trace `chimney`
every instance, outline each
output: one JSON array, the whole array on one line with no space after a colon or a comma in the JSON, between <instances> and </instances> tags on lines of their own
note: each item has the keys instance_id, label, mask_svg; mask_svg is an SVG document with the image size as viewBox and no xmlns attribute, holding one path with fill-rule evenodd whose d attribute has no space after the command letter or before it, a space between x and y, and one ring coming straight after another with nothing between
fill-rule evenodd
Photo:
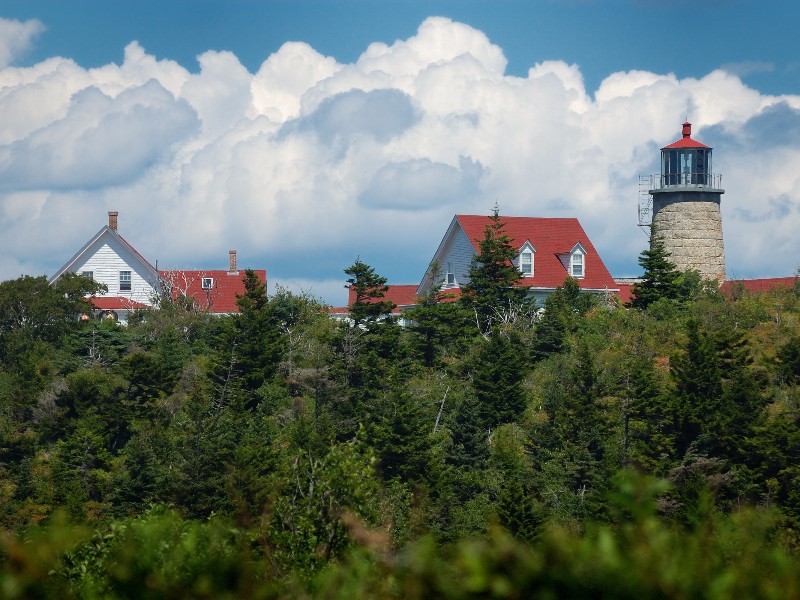
<instances>
[{"instance_id":1,"label":"chimney","mask_svg":"<svg viewBox=\"0 0 800 600\"><path fill-rule=\"evenodd\" d=\"M108 211L108 225L111 230L115 232L117 231L118 221L118 211Z\"/></svg>"},{"instance_id":2,"label":"chimney","mask_svg":"<svg viewBox=\"0 0 800 600\"><path fill-rule=\"evenodd\" d=\"M238 274L237 267L237 250L229 250L229 269L228 274Z\"/></svg>"}]
</instances>

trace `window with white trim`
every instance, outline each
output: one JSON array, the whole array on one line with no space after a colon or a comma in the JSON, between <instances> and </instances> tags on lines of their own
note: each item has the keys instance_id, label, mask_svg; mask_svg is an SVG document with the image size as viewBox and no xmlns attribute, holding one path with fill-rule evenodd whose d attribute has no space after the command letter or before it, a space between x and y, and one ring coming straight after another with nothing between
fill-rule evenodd
<instances>
[{"instance_id":1,"label":"window with white trim","mask_svg":"<svg viewBox=\"0 0 800 600\"><path fill-rule=\"evenodd\" d=\"M204 277L203 279L202 277L202 289L205 290L211 290L213 287L213 278Z\"/></svg>"},{"instance_id":2,"label":"window with white trim","mask_svg":"<svg viewBox=\"0 0 800 600\"><path fill-rule=\"evenodd\" d=\"M581 251L577 251L571 254L570 261L570 275L575 278L579 278L584 277L584 255Z\"/></svg>"},{"instance_id":3,"label":"window with white trim","mask_svg":"<svg viewBox=\"0 0 800 600\"><path fill-rule=\"evenodd\" d=\"M120 291L131 291L131 271L119 271L119 287Z\"/></svg>"},{"instance_id":4,"label":"window with white trim","mask_svg":"<svg viewBox=\"0 0 800 600\"><path fill-rule=\"evenodd\" d=\"M93 271L90 271L86 270L88 271L83 271L80 273L81 275L82 276L92 280L94 279L93 275Z\"/></svg>"},{"instance_id":5,"label":"window with white trim","mask_svg":"<svg viewBox=\"0 0 800 600\"><path fill-rule=\"evenodd\" d=\"M529 277L533 276L533 254L530 250L526 250L521 252L519 258L519 268L521 273L523 277Z\"/></svg>"},{"instance_id":6,"label":"window with white trim","mask_svg":"<svg viewBox=\"0 0 800 600\"><path fill-rule=\"evenodd\" d=\"M445 278L446 285L451 286L455 285L455 275L452 268L452 263L448 262L447 265L446 280Z\"/></svg>"}]
</instances>

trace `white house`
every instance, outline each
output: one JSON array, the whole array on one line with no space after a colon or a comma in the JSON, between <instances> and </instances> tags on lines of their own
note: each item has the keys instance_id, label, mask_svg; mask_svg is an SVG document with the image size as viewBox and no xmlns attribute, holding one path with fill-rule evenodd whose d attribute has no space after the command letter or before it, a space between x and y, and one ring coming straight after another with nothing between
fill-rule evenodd
<instances>
[{"instance_id":1,"label":"white house","mask_svg":"<svg viewBox=\"0 0 800 600\"><path fill-rule=\"evenodd\" d=\"M238 312L237 297L244 294L243 274L237 268L237 254L235 250L229 251L229 270L158 270L117 232L118 213L110 210L107 223L63 266L48 280L51 285L65 273L70 272L85 275L106 286L108 291L105 295L91 298L98 316L107 315L126 323L128 314L135 310L152 307L162 293L166 292L174 298L181 296L190 297L198 309L217 314L226 314ZM255 270L256 274L266 287L266 270Z\"/></svg>"}]
</instances>

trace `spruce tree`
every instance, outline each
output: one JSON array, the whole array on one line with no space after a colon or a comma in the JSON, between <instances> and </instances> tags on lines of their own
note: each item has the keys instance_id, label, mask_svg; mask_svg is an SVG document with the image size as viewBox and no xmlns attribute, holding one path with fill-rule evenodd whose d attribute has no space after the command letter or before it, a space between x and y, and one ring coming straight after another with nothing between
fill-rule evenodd
<instances>
[{"instance_id":1,"label":"spruce tree","mask_svg":"<svg viewBox=\"0 0 800 600\"><path fill-rule=\"evenodd\" d=\"M515 422L525 409L526 401L523 383L525 372L522 345L516 335L497 332L492 333L479 354L473 374L473 385L479 404L482 424L485 429L492 429L501 424Z\"/></svg>"},{"instance_id":2,"label":"spruce tree","mask_svg":"<svg viewBox=\"0 0 800 600\"><path fill-rule=\"evenodd\" d=\"M649 249L642 252L638 260L639 264L644 270L642 281L634 284L632 291L633 297L630 304L633 308L645 309L653 303L662 299L676 300L681 296L680 273L669 259L670 255L665 249L663 241L654 229L651 232L651 244Z\"/></svg>"},{"instance_id":3,"label":"spruce tree","mask_svg":"<svg viewBox=\"0 0 800 600\"><path fill-rule=\"evenodd\" d=\"M691 319L687 325L688 340L685 353L671 361L671 373L676 386L676 391L672 407L672 432L674 436L677 458L682 457L689 447L700 435L708 430L708 424L719 415L723 392L721 366L715 343L711 336L703 330L695 319Z\"/></svg>"},{"instance_id":4,"label":"spruce tree","mask_svg":"<svg viewBox=\"0 0 800 600\"><path fill-rule=\"evenodd\" d=\"M349 306L352 322L357 326L363 323L369 324L377 322L381 317L390 314L395 305L391 301L383 300L385 294L388 290L387 279L377 274L374 269L357 258L353 265L343 271L349 276L347 280L348 287L355 295L354 302Z\"/></svg>"},{"instance_id":5,"label":"spruce tree","mask_svg":"<svg viewBox=\"0 0 800 600\"><path fill-rule=\"evenodd\" d=\"M482 332L491 327L492 322L497 310L506 309L523 301L527 291L517 286L522 277L519 270L512 262L517 255L516 251L511 245L511 240L505 232L505 224L499 216L499 208L495 206L484 231L484 238L479 241L479 252L473 259L469 269L469 281L462 289L462 303L475 313Z\"/></svg>"}]
</instances>

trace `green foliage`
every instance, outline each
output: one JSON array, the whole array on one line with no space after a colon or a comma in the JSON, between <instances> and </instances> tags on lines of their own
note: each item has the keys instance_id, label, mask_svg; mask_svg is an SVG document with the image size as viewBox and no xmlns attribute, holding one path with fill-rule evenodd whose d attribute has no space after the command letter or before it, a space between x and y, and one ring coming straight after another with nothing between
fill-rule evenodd
<instances>
[{"instance_id":1,"label":"green foliage","mask_svg":"<svg viewBox=\"0 0 800 600\"><path fill-rule=\"evenodd\" d=\"M480 331L485 332L498 321L498 312L511 309L525 301L526 289L516 286L522 277L520 271L512 262L516 257L517 250L511 246L511 240L505 232L505 224L500 217L498 209L496 205L484 230L484 238L478 241L478 254L474 257L469 269L469 281L462 289L461 301L468 310L474 313Z\"/></svg>"},{"instance_id":2,"label":"green foliage","mask_svg":"<svg viewBox=\"0 0 800 600\"><path fill-rule=\"evenodd\" d=\"M512 333L507 334L496 331L489 336L488 342L483 345L477 357L473 372L473 385L478 404L481 424L484 429L492 429L498 425L516 421L522 413L526 405L526 397L523 383L525 372L524 350L517 336Z\"/></svg>"},{"instance_id":3,"label":"green foliage","mask_svg":"<svg viewBox=\"0 0 800 600\"><path fill-rule=\"evenodd\" d=\"M357 258L353 264L343 271L350 277L346 280L354 298L353 302L350 306L350 317L356 327L364 323L373 324L381 318L389 314L394 307L393 303L382 299L388 290L386 278L378 275L373 268L362 262Z\"/></svg>"},{"instance_id":4,"label":"green foliage","mask_svg":"<svg viewBox=\"0 0 800 600\"><path fill-rule=\"evenodd\" d=\"M638 309L645 309L659 300L676 300L680 298L681 294L680 273L669 259L669 254L665 249L663 241L654 229L651 233L650 249L642 251L638 260L639 264L644 270L642 281L634 284L632 291L633 298L631 302L631 306Z\"/></svg>"},{"instance_id":5,"label":"green foliage","mask_svg":"<svg viewBox=\"0 0 800 600\"><path fill-rule=\"evenodd\" d=\"M72 300L33 279L0 284L6 316L19 300L33 320L0 329L0 597L367 597L797 597L797 549L800 545L800 390L798 373L800 302L794 289L724 297L689 273L679 279L678 299L658 299L642 311L601 307L570 278L549 298L543 312L498 309L478 330L473 307L442 300L441 289L421 299L408 328L367 313L357 327L333 320L315 300L280 289L270 298L258 278L246 274L240 313L220 318L199 313L187 303L164 302L127 326L77 319L84 282L76 278ZM47 305L59 315L52 323L44 317ZM64 524L58 514L69 514L76 524Z\"/></svg>"}]
</instances>

